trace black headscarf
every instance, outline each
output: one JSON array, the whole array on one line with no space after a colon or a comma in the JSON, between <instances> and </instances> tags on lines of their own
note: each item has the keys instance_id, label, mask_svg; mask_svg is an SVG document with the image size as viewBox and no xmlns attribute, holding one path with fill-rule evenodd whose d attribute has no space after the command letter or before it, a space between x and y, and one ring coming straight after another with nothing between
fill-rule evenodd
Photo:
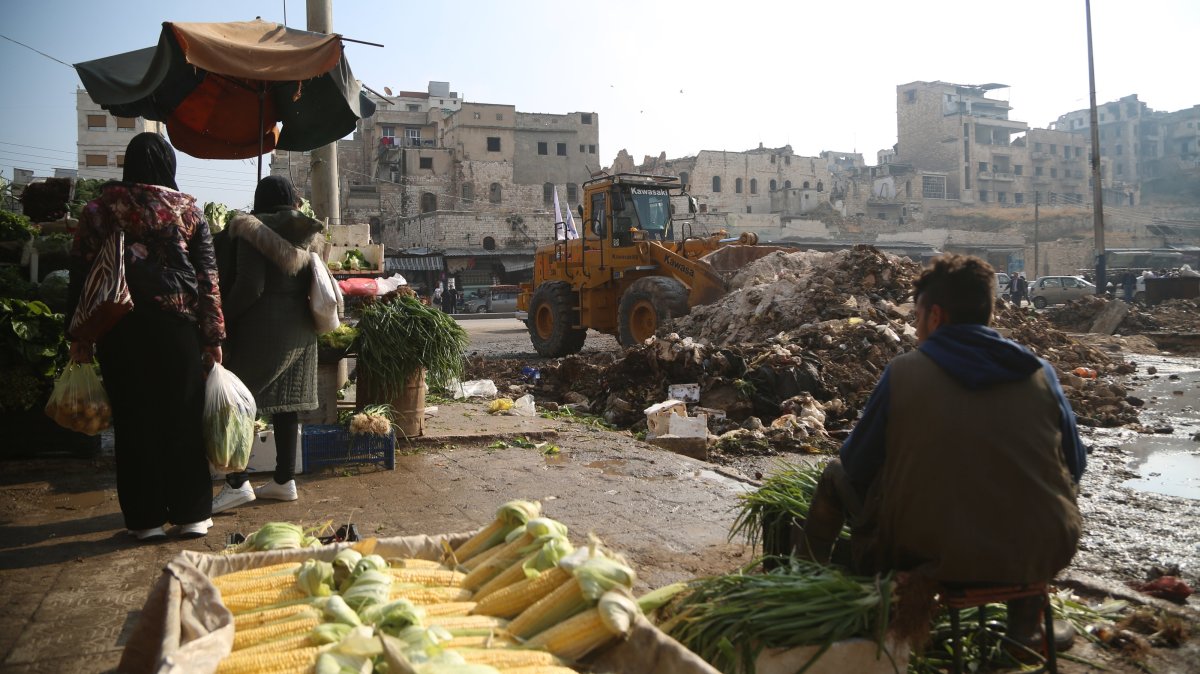
<instances>
[{"instance_id":1,"label":"black headscarf","mask_svg":"<svg viewBox=\"0 0 1200 674\"><path fill-rule=\"evenodd\" d=\"M295 208L299 200L293 185L286 177L278 175L272 175L261 179L256 187L252 212L256 214L265 213L272 213L283 208Z\"/></svg>"},{"instance_id":2,"label":"black headscarf","mask_svg":"<svg viewBox=\"0 0 1200 674\"><path fill-rule=\"evenodd\" d=\"M175 180L176 164L176 155L170 144L158 134L151 132L145 132L135 135L126 148L122 181L127 182L161 186L175 190L179 190Z\"/></svg>"}]
</instances>

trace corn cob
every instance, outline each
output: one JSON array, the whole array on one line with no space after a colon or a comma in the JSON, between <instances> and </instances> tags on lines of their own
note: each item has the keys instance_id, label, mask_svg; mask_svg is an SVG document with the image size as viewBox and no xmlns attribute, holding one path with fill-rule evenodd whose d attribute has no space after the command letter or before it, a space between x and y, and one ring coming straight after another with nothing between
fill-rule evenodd
<instances>
[{"instance_id":1,"label":"corn cob","mask_svg":"<svg viewBox=\"0 0 1200 674\"><path fill-rule=\"evenodd\" d=\"M314 617L303 617L255 627L244 631L235 631L234 637L233 650L236 651L268 641L301 634L306 634L320 624L320 620Z\"/></svg>"},{"instance_id":2,"label":"corn cob","mask_svg":"<svg viewBox=\"0 0 1200 674\"><path fill-rule=\"evenodd\" d=\"M490 649L460 649L456 651L467 663L486 665L500 669L508 667L557 665L565 665L564 661L548 652L521 648L494 648Z\"/></svg>"},{"instance_id":3,"label":"corn cob","mask_svg":"<svg viewBox=\"0 0 1200 674\"><path fill-rule=\"evenodd\" d=\"M503 648L514 647L518 645L514 640L501 636L489 633L485 635L456 636L440 645L446 649L471 648Z\"/></svg>"},{"instance_id":4,"label":"corn cob","mask_svg":"<svg viewBox=\"0 0 1200 674\"><path fill-rule=\"evenodd\" d=\"M509 624L508 631L518 638L527 639L557 623L565 620L587 608L582 589L577 579L573 578L559 586L549 594L526 609Z\"/></svg>"},{"instance_id":5,"label":"corn cob","mask_svg":"<svg viewBox=\"0 0 1200 674\"><path fill-rule=\"evenodd\" d=\"M391 558L387 560L389 567L394 568L412 568L435 569L443 569L448 568L439 561L414 558Z\"/></svg>"},{"instance_id":6,"label":"corn cob","mask_svg":"<svg viewBox=\"0 0 1200 674\"><path fill-rule=\"evenodd\" d=\"M505 535L530 519L536 518L540 513L540 504L536 502L518 501L511 501L501 506L497 511L495 519L488 525L453 551L455 559L461 564L483 551L503 542Z\"/></svg>"},{"instance_id":7,"label":"corn cob","mask_svg":"<svg viewBox=\"0 0 1200 674\"><path fill-rule=\"evenodd\" d=\"M450 602L464 602L473 600L473 595L469 590L453 587L429 587L413 584L393 584L390 593L390 599L404 598L418 605L429 605Z\"/></svg>"},{"instance_id":8,"label":"corn cob","mask_svg":"<svg viewBox=\"0 0 1200 674\"><path fill-rule=\"evenodd\" d=\"M417 584L429 586L460 587L465 576L463 573L446 569L414 569L401 568L389 570L393 577L395 582Z\"/></svg>"},{"instance_id":9,"label":"corn cob","mask_svg":"<svg viewBox=\"0 0 1200 674\"><path fill-rule=\"evenodd\" d=\"M299 599L307 598L306 594L294 585L290 587L251 593L244 593L222 598L222 601L229 610L235 614L246 613L259 609L263 609Z\"/></svg>"},{"instance_id":10,"label":"corn cob","mask_svg":"<svg viewBox=\"0 0 1200 674\"><path fill-rule=\"evenodd\" d=\"M265 577L284 572L295 572L302 564L295 562L287 562L257 568L247 569L218 576L212 579L213 584L220 588L225 585L251 579Z\"/></svg>"},{"instance_id":11,"label":"corn cob","mask_svg":"<svg viewBox=\"0 0 1200 674\"><path fill-rule=\"evenodd\" d=\"M438 626L452 632L459 630L497 629L507 627L508 621L490 616L469 615L467 616L440 616L426 617L425 626Z\"/></svg>"},{"instance_id":12,"label":"corn cob","mask_svg":"<svg viewBox=\"0 0 1200 674\"><path fill-rule=\"evenodd\" d=\"M519 582L527 578L524 565L533 560L539 555L539 551L534 551L516 561L495 575L488 581L476 588L472 588L464 582L464 586L474 590L476 601L494 592Z\"/></svg>"},{"instance_id":13,"label":"corn cob","mask_svg":"<svg viewBox=\"0 0 1200 674\"><path fill-rule=\"evenodd\" d=\"M573 579L571 573L560 567L556 566L544 571L536 577L527 579L496 591L482 598L478 598L477 605L473 612L482 615L488 615L506 618L514 618L562 585Z\"/></svg>"},{"instance_id":14,"label":"corn cob","mask_svg":"<svg viewBox=\"0 0 1200 674\"><path fill-rule=\"evenodd\" d=\"M246 657L241 657L236 653L226 657L218 665L217 674L274 674L292 671L311 671L318 656L324 647L316 646L280 652L269 651L253 653Z\"/></svg>"},{"instance_id":15,"label":"corn cob","mask_svg":"<svg viewBox=\"0 0 1200 674\"><path fill-rule=\"evenodd\" d=\"M502 670L503 674L577 674L576 670L569 667L551 665L527 666L511 668L505 668Z\"/></svg>"},{"instance_id":16,"label":"corn cob","mask_svg":"<svg viewBox=\"0 0 1200 674\"><path fill-rule=\"evenodd\" d=\"M306 604L296 604L288 606L240 614L235 616L235 629L239 631L284 619L288 619L307 612L315 616L319 615L312 607Z\"/></svg>"},{"instance_id":17,"label":"corn cob","mask_svg":"<svg viewBox=\"0 0 1200 674\"><path fill-rule=\"evenodd\" d=\"M296 584L296 575L289 573L277 575L273 575L254 579L250 579L223 585L218 588L223 597L236 594L272 590Z\"/></svg>"},{"instance_id":18,"label":"corn cob","mask_svg":"<svg viewBox=\"0 0 1200 674\"><path fill-rule=\"evenodd\" d=\"M270 651L277 652L281 652L314 645L319 645L312 641L311 631L310 633L299 634L258 644L241 649L234 652L238 657L243 657L248 654Z\"/></svg>"},{"instance_id":19,"label":"corn cob","mask_svg":"<svg viewBox=\"0 0 1200 674\"><path fill-rule=\"evenodd\" d=\"M427 617L452 616L467 616L475 606L475 602L447 602L422 606Z\"/></svg>"},{"instance_id":20,"label":"corn cob","mask_svg":"<svg viewBox=\"0 0 1200 674\"><path fill-rule=\"evenodd\" d=\"M528 647L544 649L567 660L578 661L592 651L619 637L628 636L641 612L637 603L623 590L607 592L601 596L596 607L588 609L537 634L526 642Z\"/></svg>"}]
</instances>

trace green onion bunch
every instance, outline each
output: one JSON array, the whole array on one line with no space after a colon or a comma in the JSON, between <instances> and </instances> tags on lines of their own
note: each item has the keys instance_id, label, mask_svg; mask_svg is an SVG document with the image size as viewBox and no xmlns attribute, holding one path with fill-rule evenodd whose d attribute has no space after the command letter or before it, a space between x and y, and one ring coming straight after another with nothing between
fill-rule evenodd
<instances>
[{"instance_id":1,"label":"green onion bunch","mask_svg":"<svg viewBox=\"0 0 1200 674\"><path fill-rule=\"evenodd\" d=\"M848 576L832 568L792 558L783 558L779 566L765 574L738 573L695 580L675 605L672 616L661 625L661 629L724 673L754 674L756 658L767 648L789 648L818 645L822 647L808 664L816 661L832 643L855 637L870 638L882 644L891 608L893 585L890 576L872 578Z\"/></svg>"},{"instance_id":2,"label":"green onion bunch","mask_svg":"<svg viewBox=\"0 0 1200 674\"><path fill-rule=\"evenodd\" d=\"M372 394L386 400L395 399L404 390L410 378L425 368L428 386L446 388L451 381L461 379L465 369L464 353L469 342L467 334L453 318L439 310L424 305L413 297L395 295L363 306L358 327L358 365L360 373L366 373Z\"/></svg>"},{"instance_id":3,"label":"green onion bunch","mask_svg":"<svg viewBox=\"0 0 1200 674\"><path fill-rule=\"evenodd\" d=\"M766 552L785 552L791 549L790 534L792 520L802 522L807 519L810 505L825 464L803 465L781 462L777 470L769 476L758 490L738 495L740 511L731 528L728 540L732 540L740 536L752 547L761 543ZM840 536L845 539L849 539L849 530L844 526Z\"/></svg>"}]
</instances>

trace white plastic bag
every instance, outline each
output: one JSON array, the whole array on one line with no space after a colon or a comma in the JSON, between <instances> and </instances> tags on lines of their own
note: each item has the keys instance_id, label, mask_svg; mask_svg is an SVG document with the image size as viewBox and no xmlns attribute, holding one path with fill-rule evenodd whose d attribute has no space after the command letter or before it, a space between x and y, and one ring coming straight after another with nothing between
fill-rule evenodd
<instances>
[{"instance_id":1,"label":"white plastic bag","mask_svg":"<svg viewBox=\"0 0 1200 674\"><path fill-rule=\"evenodd\" d=\"M247 467L255 436L256 403L251 393L239 379L219 363L215 363L207 377L203 421L203 436L206 454L213 467L219 472L231 473L244 471Z\"/></svg>"},{"instance_id":2,"label":"white plastic bag","mask_svg":"<svg viewBox=\"0 0 1200 674\"><path fill-rule=\"evenodd\" d=\"M386 278L379 277L374 279L376 284L376 295L381 296L395 291L401 287L407 285L406 279L398 273L390 277Z\"/></svg>"},{"instance_id":3,"label":"white plastic bag","mask_svg":"<svg viewBox=\"0 0 1200 674\"><path fill-rule=\"evenodd\" d=\"M510 413L517 416L524 416L529 417L536 416L536 408L532 394L526 394L516 400Z\"/></svg>"},{"instance_id":4,"label":"white plastic bag","mask_svg":"<svg viewBox=\"0 0 1200 674\"><path fill-rule=\"evenodd\" d=\"M331 273L326 265L315 252L310 252L310 259L312 274L312 282L310 292L310 305L318 334L324 334L335 329L340 325L339 314L343 302L341 292Z\"/></svg>"},{"instance_id":5,"label":"white plastic bag","mask_svg":"<svg viewBox=\"0 0 1200 674\"><path fill-rule=\"evenodd\" d=\"M492 380L487 379L462 382L452 382L448 388L451 390L454 399L470 398L474 397L495 398L498 394L498 388Z\"/></svg>"}]
</instances>

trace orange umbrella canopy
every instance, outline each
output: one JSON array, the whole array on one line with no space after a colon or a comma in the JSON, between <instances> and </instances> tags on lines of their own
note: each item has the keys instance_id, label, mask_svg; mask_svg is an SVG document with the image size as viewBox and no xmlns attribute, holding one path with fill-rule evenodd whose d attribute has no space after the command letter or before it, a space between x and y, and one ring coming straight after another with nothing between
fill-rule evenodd
<instances>
[{"instance_id":1,"label":"orange umbrella canopy","mask_svg":"<svg viewBox=\"0 0 1200 674\"><path fill-rule=\"evenodd\" d=\"M307 32L259 20L248 22L214 23L164 23L158 46L76 64L76 68L91 98L116 116L145 118L165 122L172 142L178 150L200 158L231 159L259 156L275 149L309 150L334 142L353 131L358 119L372 115L376 106L363 94L346 61L339 36Z\"/></svg>"}]
</instances>

